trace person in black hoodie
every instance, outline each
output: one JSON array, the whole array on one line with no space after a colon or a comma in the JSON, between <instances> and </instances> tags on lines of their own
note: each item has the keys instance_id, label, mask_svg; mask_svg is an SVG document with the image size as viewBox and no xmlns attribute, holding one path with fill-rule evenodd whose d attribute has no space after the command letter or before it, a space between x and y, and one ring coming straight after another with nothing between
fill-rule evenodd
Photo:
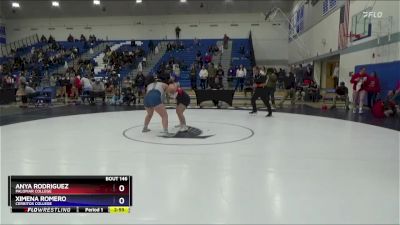
<instances>
[{"instance_id":1,"label":"person in black hoodie","mask_svg":"<svg viewBox=\"0 0 400 225\"><path fill-rule=\"evenodd\" d=\"M272 115L272 111L271 106L269 102L269 97L270 95L267 90L266 86L267 80L267 76L265 75L260 74L260 70L257 66L254 70L253 74L254 78L253 85L254 89L254 93L251 99L252 108L253 108L251 112L248 114L255 114L257 113L256 100L260 98L263 102L266 107L267 107L268 111L267 117L273 116Z\"/></svg>"},{"instance_id":2,"label":"person in black hoodie","mask_svg":"<svg viewBox=\"0 0 400 225\"><path fill-rule=\"evenodd\" d=\"M148 48L150 52L150 53L154 53L155 47L155 45L153 41L151 39L148 44Z\"/></svg>"},{"instance_id":3,"label":"person in black hoodie","mask_svg":"<svg viewBox=\"0 0 400 225\"><path fill-rule=\"evenodd\" d=\"M196 65L194 64L193 63L191 67L190 74L191 86L192 90L196 90L197 88L197 74Z\"/></svg>"},{"instance_id":4,"label":"person in black hoodie","mask_svg":"<svg viewBox=\"0 0 400 225\"><path fill-rule=\"evenodd\" d=\"M180 39L180 35L181 29L178 25L175 29L176 37L176 39Z\"/></svg>"},{"instance_id":5,"label":"person in black hoodie","mask_svg":"<svg viewBox=\"0 0 400 225\"><path fill-rule=\"evenodd\" d=\"M143 73L144 72L139 72L135 78L134 83L135 81L135 87L137 88L138 96L138 103L140 103L140 98L144 93L145 85L145 81L146 79Z\"/></svg>"},{"instance_id":6,"label":"person in black hoodie","mask_svg":"<svg viewBox=\"0 0 400 225\"><path fill-rule=\"evenodd\" d=\"M285 101L289 96L291 99L291 104L294 105L295 103L296 98L295 94L296 86L295 77L293 73L292 72L288 72L290 73L286 76L285 77L283 81L284 81L284 95L280 103L279 104L280 108L281 106L282 108Z\"/></svg>"},{"instance_id":7,"label":"person in black hoodie","mask_svg":"<svg viewBox=\"0 0 400 225\"><path fill-rule=\"evenodd\" d=\"M218 66L218 70L216 71L216 75L218 83L221 87L222 88L223 88L223 84L224 70L223 71L222 66L220 63Z\"/></svg>"},{"instance_id":8,"label":"person in black hoodie","mask_svg":"<svg viewBox=\"0 0 400 225\"><path fill-rule=\"evenodd\" d=\"M209 85L212 90L218 90L222 89L222 84L218 83L220 82L216 82L214 81L219 79L215 77L211 79L215 80L213 81L215 82L210 82ZM212 101L214 104L214 106L220 108L220 105L218 100L212 100Z\"/></svg>"}]
</instances>

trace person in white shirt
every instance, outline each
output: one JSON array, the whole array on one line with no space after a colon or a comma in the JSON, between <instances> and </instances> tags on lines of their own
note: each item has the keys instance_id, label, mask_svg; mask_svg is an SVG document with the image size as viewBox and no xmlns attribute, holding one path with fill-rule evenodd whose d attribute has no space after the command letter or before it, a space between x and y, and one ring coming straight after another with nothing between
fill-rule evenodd
<instances>
[{"instance_id":1,"label":"person in white shirt","mask_svg":"<svg viewBox=\"0 0 400 225\"><path fill-rule=\"evenodd\" d=\"M266 67L264 66L260 68L260 73L259 71L260 75L265 76L267 74L266 71Z\"/></svg>"},{"instance_id":2,"label":"person in white shirt","mask_svg":"<svg viewBox=\"0 0 400 225\"><path fill-rule=\"evenodd\" d=\"M85 99L89 97L87 96L90 96L93 89L91 81L90 81L86 76L81 78L81 83L83 96L82 97L82 102L85 102ZM87 97L84 97L85 96Z\"/></svg>"},{"instance_id":3,"label":"person in white shirt","mask_svg":"<svg viewBox=\"0 0 400 225\"><path fill-rule=\"evenodd\" d=\"M159 49L158 44L155 48L154 53L156 55L158 55L159 51Z\"/></svg>"},{"instance_id":4,"label":"person in white shirt","mask_svg":"<svg viewBox=\"0 0 400 225\"><path fill-rule=\"evenodd\" d=\"M27 95L31 95L35 93L36 91L31 87L27 85L26 84L25 91L26 96Z\"/></svg>"},{"instance_id":5,"label":"person in white shirt","mask_svg":"<svg viewBox=\"0 0 400 225\"><path fill-rule=\"evenodd\" d=\"M336 63L335 67L332 74L332 77L334 81L334 88L336 89L338 85L339 77L339 63Z\"/></svg>"},{"instance_id":6,"label":"person in white shirt","mask_svg":"<svg viewBox=\"0 0 400 225\"><path fill-rule=\"evenodd\" d=\"M180 75L181 71L179 66L180 65L176 63L174 64L173 65L173 74L174 80L175 82L179 82Z\"/></svg>"},{"instance_id":7,"label":"person in white shirt","mask_svg":"<svg viewBox=\"0 0 400 225\"><path fill-rule=\"evenodd\" d=\"M142 59L142 66L145 67L147 66L147 58L144 56Z\"/></svg>"},{"instance_id":8,"label":"person in white shirt","mask_svg":"<svg viewBox=\"0 0 400 225\"><path fill-rule=\"evenodd\" d=\"M92 85L90 80L85 76L86 77L82 77L81 79L81 83L83 91L92 91L93 89Z\"/></svg>"},{"instance_id":9,"label":"person in white shirt","mask_svg":"<svg viewBox=\"0 0 400 225\"><path fill-rule=\"evenodd\" d=\"M143 67L142 62L139 62L138 65L137 69L139 73L140 72L143 72Z\"/></svg>"},{"instance_id":10,"label":"person in white shirt","mask_svg":"<svg viewBox=\"0 0 400 225\"><path fill-rule=\"evenodd\" d=\"M236 81L235 92L238 88L240 84L240 91L243 91L244 85L244 81L247 74L247 71L245 67L241 64L239 68L237 69L236 74Z\"/></svg>"},{"instance_id":11,"label":"person in white shirt","mask_svg":"<svg viewBox=\"0 0 400 225\"><path fill-rule=\"evenodd\" d=\"M208 72L204 65L203 64L201 71L200 69L199 75L201 83L202 84L200 84L203 90L206 89L207 86Z\"/></svg>"},{"instance_id":12,"label":"person in white shirt","mask_svg":"<svg viewBox=\"0 0 400 225\"><path fill-rule=\"evenodd\" d=\"M95 98L102 98L103 102L104 105L105 103L105 86L103 82L99 79L96 79L94 83L90 85L92 85L91 103L94 103Z\"/></svg>"}]
</instances>

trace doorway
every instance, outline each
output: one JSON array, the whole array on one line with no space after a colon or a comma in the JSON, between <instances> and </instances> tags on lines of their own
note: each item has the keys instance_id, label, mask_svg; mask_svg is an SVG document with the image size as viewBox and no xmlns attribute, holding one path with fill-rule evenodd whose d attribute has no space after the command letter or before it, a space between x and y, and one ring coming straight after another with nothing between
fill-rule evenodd
<instances>
[{"instance_id":1,"label":"doorway","mask_svg":"<svg viewBox=\"0 0 400 225\"><path fill-rule=\"evenodd\" d=\"M327 62L326 67L326 72L327 70L326 77L326 82L325 84L327 89L331 89L334 88L334 80L332 75L333 75L334 70L336 63L337 62Z\"/></svg>"},{"instance_id":2,"label":"doorway","mask_svg":"<svg viewBox=\"0 0 400 225\"><path fill-rule=\"evenodd\" d=\"M336 64L340 62L340 56L338 55L331 57L324 60L323 59L322 68L322 75L321 86L327 89L333 89L335 85L334 79L332 75L333 75L335 68Z\"/></svg>"}]
</instances>

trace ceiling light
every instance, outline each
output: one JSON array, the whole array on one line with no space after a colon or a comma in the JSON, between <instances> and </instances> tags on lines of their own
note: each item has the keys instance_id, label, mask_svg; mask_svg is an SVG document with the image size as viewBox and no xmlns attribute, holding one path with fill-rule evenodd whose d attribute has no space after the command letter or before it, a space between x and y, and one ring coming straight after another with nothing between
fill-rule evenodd
<instances>
[{"instance_id":1,"label":"ceiling light","mask_svg":"<svg viewBox=\"0 0 400 225\"><path fill-rule=\"evenodd\" d=\"M180 0L180 3L186 3L188 1L186 0Z\"/></svg>"},{"instance_id":2,"label":"ceiling light","mask_svg":"<svg viewBox=\"0 0 400 225\"><path fill-rule=\"evenodd\" d=\"M136 3L142 3L142 0L136 0Z\"/></svg>"},{"instance_id":3,"label":"ceiling light","mask_svg":"<svg viewBox=\"0 0 400 225\"><path fill-rule=\"evenodd\" d=\"M58 1L52 1L52 6L55 7L59 7L59 5L60 5Z\"/></svg>"},{"instance_id":4,"label":"ceiling light","mask_svg":"<svg viewBox=\"0 0 400 225\"><path fill-rule=\"evenodd\" d=\"M100 5L100 0L93 0L93 4L96 5Z\"/></svg>"},{"instance_id":5,"label":"ceiling light","mask_svg":"<svg viewBox=\"0 0 400 225\"><path fill-rule=\"evenodd\" d=\"M12 8L20 8L20 4L17 2L12 2Z\"/></svg>"}]
</instances>

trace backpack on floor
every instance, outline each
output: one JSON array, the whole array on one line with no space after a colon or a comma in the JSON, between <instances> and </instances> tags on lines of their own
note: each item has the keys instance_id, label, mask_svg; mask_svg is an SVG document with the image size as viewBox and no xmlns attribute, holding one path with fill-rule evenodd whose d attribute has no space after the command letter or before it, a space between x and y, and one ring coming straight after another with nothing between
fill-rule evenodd
<instances>
[{"instance_id":1,"label":"backpack on floor","mask_svg":"<svg viewBox=\"0 0 400 225\"><path fill-rule=\"evenodd\" d=\"M382 100L379 100L373 105L372 110L372 115L373 113L374 117L379 118L383 118L385 117L384 110L384 104Z\"/></svg>"}]
</instances>

